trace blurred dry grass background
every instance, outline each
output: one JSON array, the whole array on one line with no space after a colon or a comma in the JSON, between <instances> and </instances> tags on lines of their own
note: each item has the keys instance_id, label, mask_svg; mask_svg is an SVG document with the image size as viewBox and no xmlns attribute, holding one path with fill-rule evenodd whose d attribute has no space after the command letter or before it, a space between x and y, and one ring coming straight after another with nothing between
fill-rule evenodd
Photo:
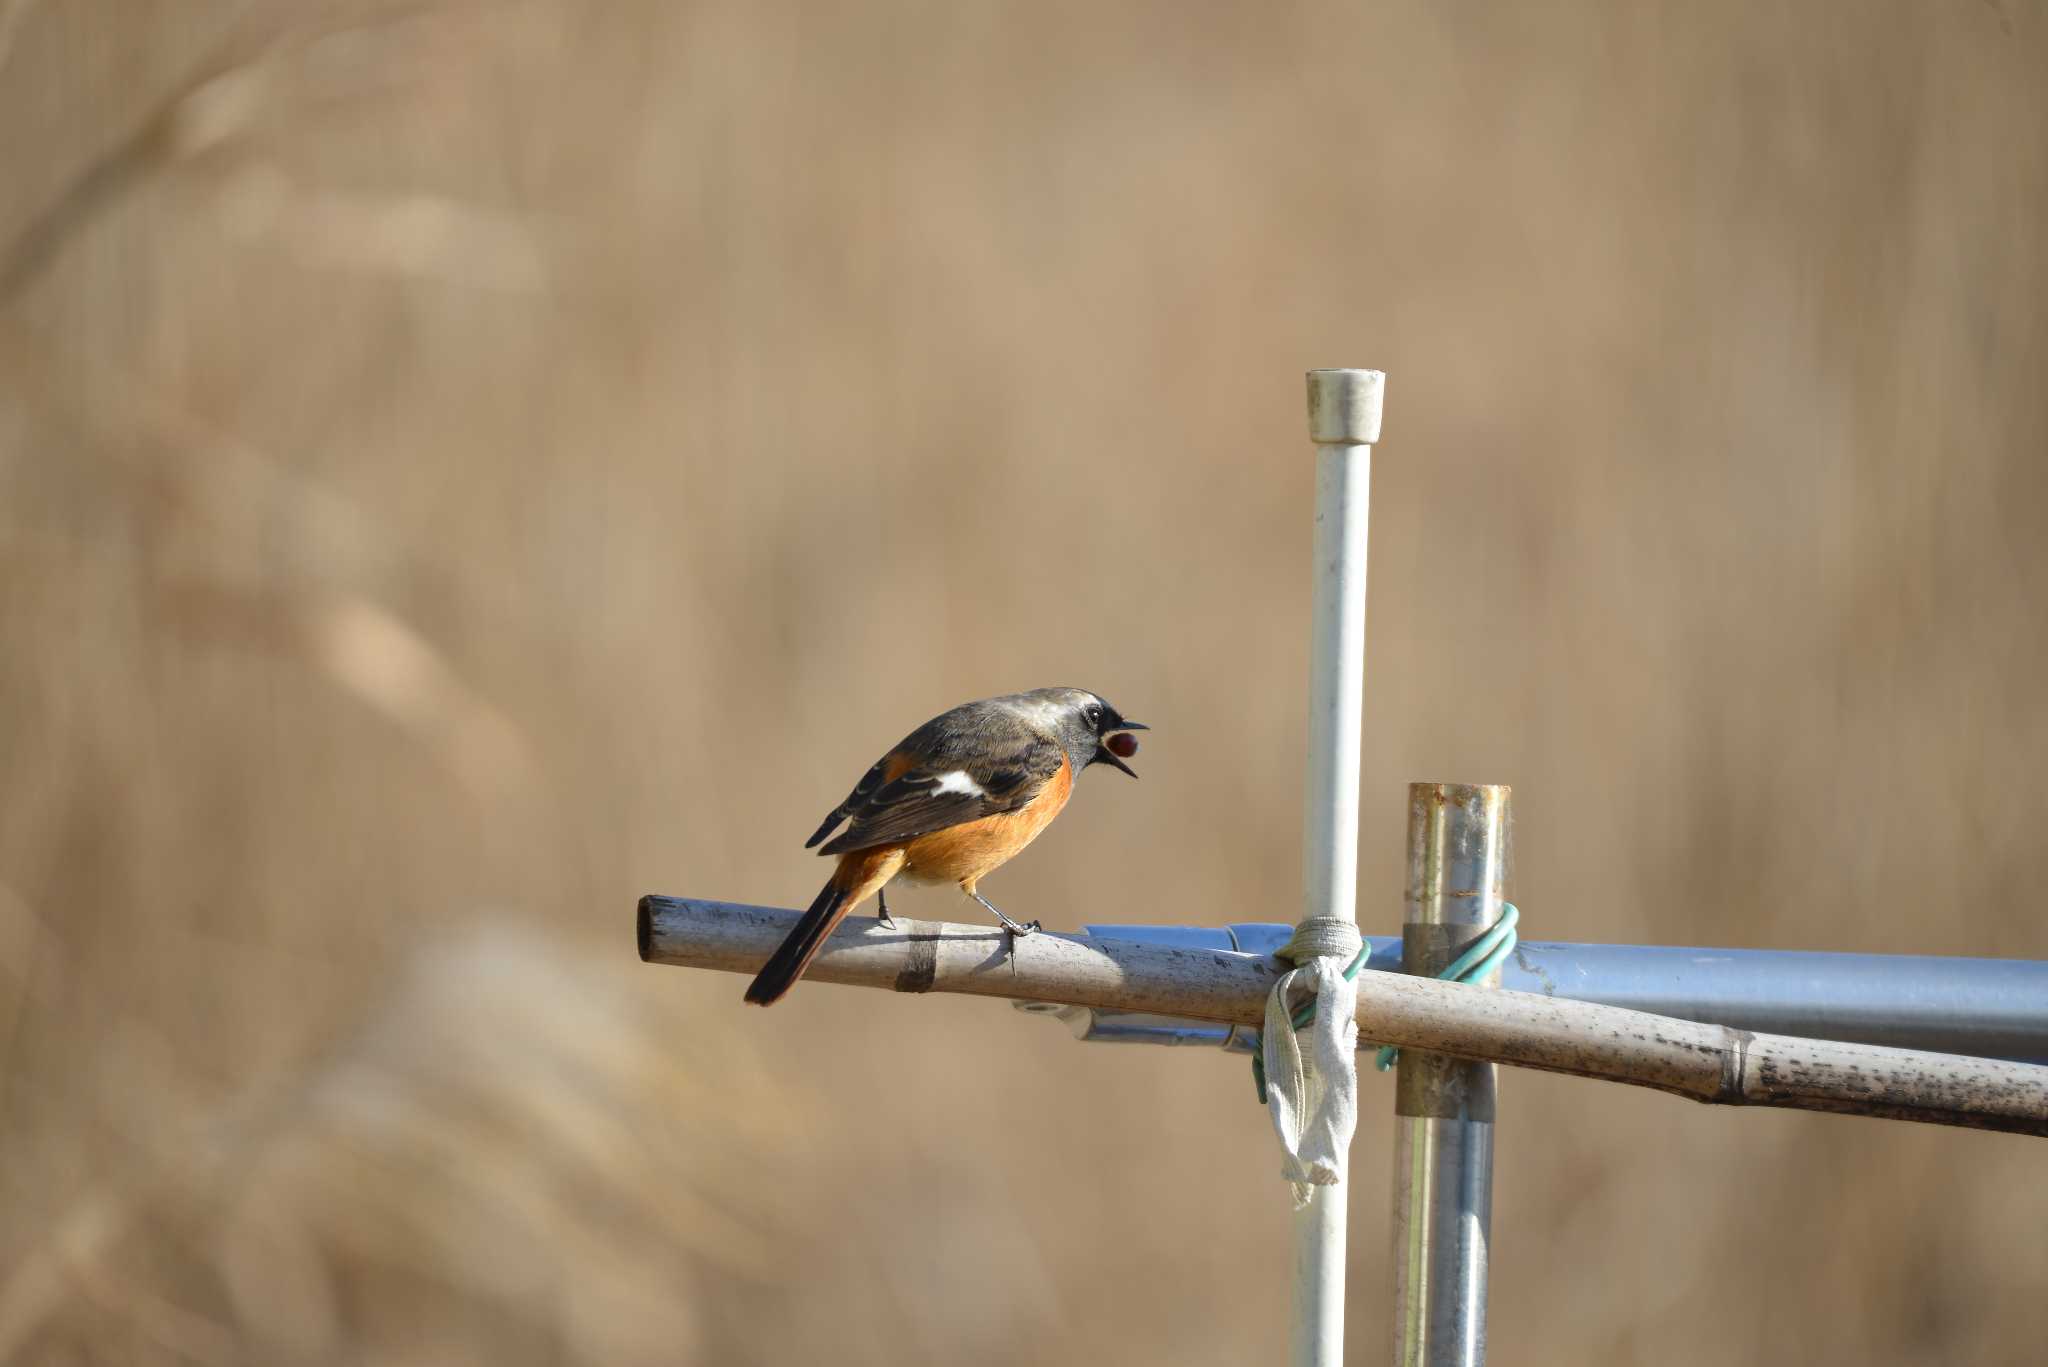
<instances>
[{"instance_id":1,"label":"blurred dry grass background","mask_svg":"<svg viewBox=\"0 0 2048 1367\"><path fill-rule=\"evenodd\" d=\"M986 1003L806 989L768 1015L740 1010L740 981L639 966L629 920L643 890L801 905L822 873L797 843L876 750L943 705L1009 688L1080 682L1155 725L1138 784L1091 777L1067 820L991 887L1006 908L1053 923L1294 917L1310 496L1299 372L1348 363L1391 373L1375 493L1363 908L1374 927L1397 920L1404 784L1418 778L1515 784L1519 899L1536 936L2048 957L2037 797L2048 748L2048 11L2038 4L1433 5L71 4L0 1L0 1357L34 1363L1248 1362L1274 1360L1285 1306L1286 1196L1240 1060L1089 1047ZM2027 1141L1798 1115L1734 1114L1519 1074L1505 1081L1492 1326L1500 1362L2029 1363L2048 1334L2048 1187ZM1367 1121L1355 1152L1352 1338L1374 1362L1385 1336L1386 1126Z\"/></svg>"}]
</instances>

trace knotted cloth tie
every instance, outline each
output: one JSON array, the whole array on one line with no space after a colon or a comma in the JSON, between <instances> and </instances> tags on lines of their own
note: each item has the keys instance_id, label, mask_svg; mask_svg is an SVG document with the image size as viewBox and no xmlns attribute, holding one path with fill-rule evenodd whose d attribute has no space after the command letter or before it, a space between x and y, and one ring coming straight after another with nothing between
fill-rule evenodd
<instances>
[{"instance_id":1,"label":"knotted cloth tie","mask_svg":"<svg viewBox=\"0 0 2048 1367\"><path fill-rule=\"evenodd\" d=\"M1343 918L1306 918L1276 956L1300 965L1279 977L1268 997L1261 1043L1268 1109L1283 1150L1282 1175L1291 1184L1297 1209L1309 1204L1315 1186L1341 1184L1357 1119L1355 973L1364 943L1354 923ZM1311 988L1316 1008L1311 1023L1313 1068L1305 1060L1288 997L1295 986Z\"/></svg>"}]
</instances>

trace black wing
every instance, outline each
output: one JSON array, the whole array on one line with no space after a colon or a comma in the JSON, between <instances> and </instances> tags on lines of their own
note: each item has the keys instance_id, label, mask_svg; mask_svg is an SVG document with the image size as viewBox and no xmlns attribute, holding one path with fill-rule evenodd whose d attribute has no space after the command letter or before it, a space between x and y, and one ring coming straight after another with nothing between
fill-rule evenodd
<instances>
[{"instance_id":1,"label":"black wing","mask_svg":"<svg viewBox=\"0 0 2048 1367\"><path fill-rule=\"evenodd\" d=\"M905 841L961 823L1020 808L1032 800L1059 769L1064 757L1058 744L1047 738L1027 734L1004 746L984 748L973 760L958 762L943 757L946 751L905 768L894 778L883 778L908 746L894 752L870 770L839 810L833 813L810 843L814 844L843 817L850 819L847 828L819 851L827 855Z\"/></svg>"},{"instance_id":2,"label":"black wing","mask_svg":"<svg viewBox=\"0 0 2048 1367\"><path fill-rule=\"evenodd\" d=\"M887 769L897 753L892 751L868 770L843 802L829 813L814 833L804 844L807 849L817 845L851 814L861 809L886 780Z\"/></svg>"}]
</instances>

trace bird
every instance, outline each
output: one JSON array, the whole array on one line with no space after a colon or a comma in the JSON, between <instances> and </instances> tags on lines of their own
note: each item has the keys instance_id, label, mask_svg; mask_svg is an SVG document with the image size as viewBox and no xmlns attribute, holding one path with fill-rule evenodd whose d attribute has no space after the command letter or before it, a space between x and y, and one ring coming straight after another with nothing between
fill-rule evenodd
<instances>
[{"instance_id":1,"label":"bird","mask_svg":"<svg viewBox=\"0 0 2048 1367\"><path fill-rule=\"evenodd\" d=\"M925 722L875 762L804 844L840 861L815 900L748 987L744 1000L766 1007L790 991L843 918L871 895L879 899L879 922L891 927L884 888L895 877L925 883L951 882L992 914L1013 937L1040 930L1040 922L1019 922L1000 910L977 890L980 880L1020 852L1064 809L1080 771L1100 762L1137 778L1124 760L1138 749L1133 732L1151 729L1124 717L1100 695L1086 689L1064 687L1035 689L961 704Z\"/></svg>"}]
</instances>

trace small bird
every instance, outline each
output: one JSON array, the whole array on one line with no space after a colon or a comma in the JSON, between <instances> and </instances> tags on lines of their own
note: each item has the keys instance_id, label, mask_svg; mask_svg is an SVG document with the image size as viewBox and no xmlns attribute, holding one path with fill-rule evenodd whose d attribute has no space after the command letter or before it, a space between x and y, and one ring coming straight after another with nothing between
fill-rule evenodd
<instances>
[{"instance_id":1,"label":"small bird","mask_svg":"<svg viewBox=\"0 0 2048 1367\"><path fill-rule=\"evenodd\" d=\"M951 882L993 914L1015 936L1038 931L1039 922L1019 923L978 892L979 880L1023 850L1064 808L1080 770L1104 762L1136 778L1124 760L1138 749L1131 732L1150 729L1124 718L1098 694L1079 688L1046 688L965 703L924 723L870 767L845 800L831 811L804 847L816 847L844 821L848 825L818 853L840 856L837 868L803 917L746 990L745 1001L769 1006L789 991L844 917L871 894L880 897L880 923L892 925L882 889L897 876L920 882Z\"/></svg>"}]
</instances>

